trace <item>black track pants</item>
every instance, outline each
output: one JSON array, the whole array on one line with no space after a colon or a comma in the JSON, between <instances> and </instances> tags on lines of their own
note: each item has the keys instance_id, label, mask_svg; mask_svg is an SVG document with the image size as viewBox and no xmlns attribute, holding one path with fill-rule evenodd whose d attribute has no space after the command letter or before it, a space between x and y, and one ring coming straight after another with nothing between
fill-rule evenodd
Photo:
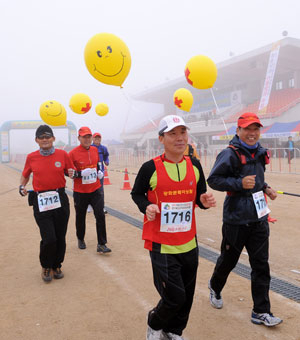
<instances>
[{"instance_id":1,"label":"black track pants","mask_svg":"<svg viewBox=\"0 0 300 340\"><path fill-rule=\"evenodd\" d=\"M155 308L149 312L148 319L148 323L150 327L156 330L162 329L166 332L170 332L181 335L187 324L190 311L192 306L195 288L198 263L198 246L196 248L186 253L178 254L162 254L158 252L150 251L150 255L152 264L154 283L157 290L161 297L161 299Z\"/></svg>"},{"instance_id":2,"label":"black track pants","mask_svg":"<svg viewBox=\"0 0 300 340\"><path fill-rule=\"evenodd\" d=\"M97 190L91 193L84 193L74 192L73 194L75 210L76 210L76 234L78 239L84 240L86 227L86 216L87 208L89 204L92 206L96 220L96 224L97 238L98 244L103 245L107 243L106 230L106 226L105 215L103 210L104 206L103 195L99 188Z\"/></svg>"},{"instance_id":3,"label":"black track pants","mask_svg":"<svg viewBox=\"0 0 300 340\"><path fill-rule=\"evenodd\" d=\"M267 221L260 222L254 223L247 225L230 225L224 223L222 228L223 238L221 246L221 254L218 259L211 280L211 287L217 293L221 292L232 269L236 266L244 245L247 250L252 271L251 272L251 289L254 306L253 309L256 313L270 313L269 286L270 288L270 272L268 260L269 246L269 225Z\"/></svg>"}]
</instances>

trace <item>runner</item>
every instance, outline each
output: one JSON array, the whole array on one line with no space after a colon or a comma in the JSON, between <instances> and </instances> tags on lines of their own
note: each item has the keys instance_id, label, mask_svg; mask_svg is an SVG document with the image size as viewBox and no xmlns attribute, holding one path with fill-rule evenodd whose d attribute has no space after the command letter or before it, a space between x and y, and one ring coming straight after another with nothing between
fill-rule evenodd
<instances>
[{"instance_id":1,"label":"runner","mask_svg":"<svg viewBox=\"0 0 300 340\"><path fill-rule=\"evenodd\" d=\"M143 237L144 247L150 251L154 281L155 286L161 298L156 307L149 312L148 317L147 340L169 339L184 339L181 335L187 324L194 294L198 262L198 250L196 234L196 224L194 211L196 203L202 209L216 206L216 202L212 194L206 193L206 181L199 160L184 155L188 139L187 126L180 116L170 115L163 118L159 124L159 141L164 147L165 153L143 164L137 175L131 195L138 208L144 215Z\"/></svg>"},{"instance_id":2,"label":"runner","mask_svg":"<svg viewBox=\"0 0 300 340\"><path fill-rule=\"evenodd\" d=\"M264 193L273 201L277 196L276 191L267 185L264 178L265 164L269 162L267 151L259 143L261 123L258 117L253 113L244 113L238 118L236 136L230 141L229 146L218 155L207 181L211 189L228 192L224 202L221 253L218 259L212 276L209 282L210 296L210 302L213 307L219 309L223 307L221 292L230 273L237 263L244 246L247 250L251 267L251 289L253 301L253 308L251 316L251 321L256 324L263 324L267 326L275 326L283 321L279 318L272 315L270 308L269 292L270 282L270 270L268 261L269 253L269 231L268 216L269 210L265 199Z\"/></svg>"},{"instance_id":3,"label":"runner","mask_svg":"<svg viewBox=\"0 0 300 340\"><path fill-rule=\"evenodd\" d=\"M93 134L93 142L92 146L94 146L97 148L99 155L100 169L104 174L105 170L105 166L108 166L109 164L109 153L106 146L105 146L101 144L102 138L101 134L98 132L97 132ZM103 195L103 201L104 199L104 178L103 176L100 180L101 184L100 191ZM104 213L107 213L107 211L104 207Z\"/></svg>"},{"instance_id":4,"label":"runner","mask_svg":"<svg viewBox=\"0 0 300 340\"><path fill-rule=\"evenodd\" d=\"M52 129L46 125L40 125L36 131L36 141L40 149L28 155L26 161L21 177L19 189L20 196L26 196L28 192L25 186L29 181L31 172L33 175L32 183L34 191L29 191L29 205L33 206L34 216L40 230L41 239L40 246L40 261L42 268L42 279L46 282L52 281L52 274L55 279L60 279L64 277L61 267L64 259L66 248L66 241L65 239L70 212L69 207L69 201L65 191L65 187L66 181L64 175L67 173L72 178L75 172L74 167L67 153L63 150L55 149L53 145L55 139Z\"/></svg>"},{"instance_id":5,"label":"runner","mask_svg":"<svg viewBox=\"0 0 300 340\"><path fill-rule=\"evenodd\" d=\"M78 132L78 138L80 145L69 152L70 157L77 171L74 180L74 187L73 192L74 204L76 212L76 233L78 240L78 249L86 249L86 244L84 240L86 227L86 216L87 208L89 204L92 206L96 220L97 242L97 252L102 253L108 253L112 250L106 246L107 240L105 215L103 210L104 206L103 196L100 190L101 185L100 181L103 177L103 173L99 167L99 157L97 148L91 146L92 140L92 133L89 127L81 127Z\"/></svg>"}]
</instances>

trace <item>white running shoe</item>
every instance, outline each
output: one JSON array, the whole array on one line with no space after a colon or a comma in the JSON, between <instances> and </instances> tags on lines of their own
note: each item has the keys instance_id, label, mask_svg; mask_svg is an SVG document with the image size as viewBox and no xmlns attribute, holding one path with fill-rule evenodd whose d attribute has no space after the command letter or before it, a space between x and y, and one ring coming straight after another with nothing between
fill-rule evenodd
<instances>
[{"instance_id":1,"label":"white running shoe","mask_svg":"<svg viewBox=\"0 0 300 340\"><path fill-rule=\"evenodd\" d=\"M223 306L223 302L221 294L217 294L211 287L210 280L208 283L208 287L210 291L209 299L212 306L217 309L221 309Z\"/></svg>"},{"instance_id":2,"label":"white running shoe","mask_svg":"<svg viewBox=\"0 0 300 340\"><path fill-rule=\"evenodd\" d=\"M251 318L251 322L255 324L263 324L268 327L272 327L277 325L283 322L283 320L277 317L273 316L273 314L271 313L256 313L253 311L252 310Z\"/></svg>"},{"instance_id":3,"label":"white running shoe","mask_svg":"<svg viewBox=\"0 0 300 340\"><path fill-rule=\"evenodd\" d=\"M150 326L148 326L146 336L146 340L163 340L162 335L162 330L155 330L150 327Z\"/></svg>"},{"instance_id":4,"label":"white running shoe","mask_svg":"<svg viewBox=\"0 0 300 340\"><path fill-rule=\"evenodd\" d=\"M168 333L162 332L163 337L164 335L163 340L184 340L184 338L183 337L173 333L169 332Z\"/></svg>"},{"instance_id":5,"label":"white running shoe","mask_svg":"<svg viewBox=\"0 0 300 340\"><path fill-rule=\"evenodd\" d=\"M91 205L88 205L87 212L89 213L93 212L93 209Z\"/></svg>"}]
</instances>

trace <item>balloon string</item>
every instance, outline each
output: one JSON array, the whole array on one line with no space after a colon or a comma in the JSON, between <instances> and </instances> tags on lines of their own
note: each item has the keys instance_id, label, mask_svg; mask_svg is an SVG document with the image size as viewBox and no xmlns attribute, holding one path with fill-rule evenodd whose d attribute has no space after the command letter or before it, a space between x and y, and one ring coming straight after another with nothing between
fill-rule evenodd
<instances>
[{"instance_id":1,"label":"balloon string","mask_svg":"<svg viewBox=\"0 0 300 340\"><path fill-rule=\"evenodd\" d=\"M220 114L220 111L218 106L214 95L213 90L211 87L210 89L214 103L216 107L217 113ZM228 135L228 130L226 126L225 122L222 115L221 114L221 118L226 132L227 137Z\"/></svg>"},{"instance_id":2,"label":"balloon string","mask_svg":"<svg viewBox=\"0 0 300 340\"><path fill-rule=\"evenodd\" d=\"M131 106L132 104L130 99L123 87L121 87L121 91L123 95L127 101L129 105L128 108L126 115L125 121L124 124L122 133L125 133L125 130L128 120L131 110Z\"/></svg>"},{"instance_id":3,"label":"balloon string","mask_svg":"<svg viewBox=\"0 0 300 340\"><path fill-rule=\"evenodd\" d=\"M124 89L125 88L121 88L122 92L122 93L126 99L129 104L129 106L126 117L123 129L123 133L125 132L125 128L127 124L128 120L131 110L131 109L136 112L139 113L140 113L140 110L136 108L136 107L133 102L133 101L128 94ZM150 122L156 127L158 127L157 126L153 120L149 117L147 117Z\"/></svg>"}]
</instances>

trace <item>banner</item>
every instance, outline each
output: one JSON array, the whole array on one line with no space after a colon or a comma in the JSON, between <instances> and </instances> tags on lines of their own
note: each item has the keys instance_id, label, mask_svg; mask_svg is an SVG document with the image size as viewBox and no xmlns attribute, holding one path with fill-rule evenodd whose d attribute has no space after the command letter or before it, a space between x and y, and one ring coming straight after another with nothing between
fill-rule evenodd
<instances>
[{"instance_id":1,"label":"banner","mask_svg":"<svg viewBox=\"0 0 300 340\"><path fill-rule=\"evenodd\" d=\"M6 131L1 131L1 137L0 141L1 147L1 162L9 162L9 133Z\"/></svg>"},{"instance_id":2,"label":"banner","mask_svg":"<svg viewBox=\"0 0 300 340\"><path fill-rule=\"evenodd\" d=\"M237 91L232 91L230 94L230 102L231 106L238 105L236 104L241 104L241 91L239 90Z\"/></svg>"},{"instance_id":3,"label":"banner","mask_svg":"<svg viewBox=\"0 0 300 340\"><path fill-rule=\"evenodd\" d=\"M263 89L261 98L258 110L258 114L262 115L267 113L266 112L269 101L270 93L271 93L273 80L276 69L279 54L280 46L280 42L278 42L273 44L269 59L269 61L266 76Z\"/></svg>"}]
</instances>

